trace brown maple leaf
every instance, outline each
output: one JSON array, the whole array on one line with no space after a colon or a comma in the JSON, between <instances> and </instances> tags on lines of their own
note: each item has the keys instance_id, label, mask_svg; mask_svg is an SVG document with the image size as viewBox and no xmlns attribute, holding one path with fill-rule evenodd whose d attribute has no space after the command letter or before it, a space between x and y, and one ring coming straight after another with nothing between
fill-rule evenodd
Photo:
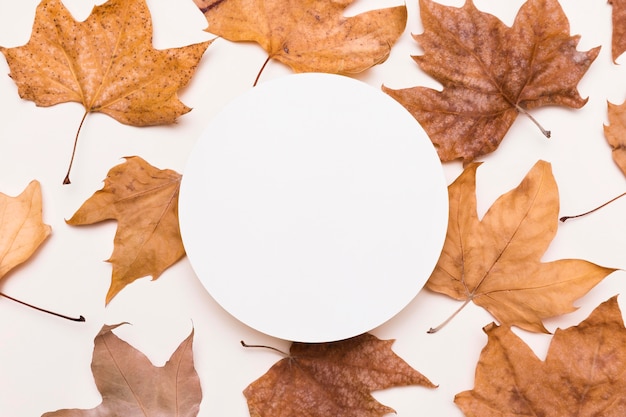
<instances>
[{"instance_id":1,"label":"brown maple leaf","mask_svg":"<svg viewBox=\"0 0 626 417\"><path fill-rule=\"evenodd\" d=\"M465 305L471 301L487 310L503 325L514 325L533 332L547 332L542 322L544 318L563 314L574 310L572 302L581 297L615 269L602 267L583 260L565 259L545 263L541 262L541 258L556 234L558 224L559 204L558 190L548 162L538 161L518 186L497 199L480 221L476 211L475 180L478 163L471 163L449 187L449 223L443 250L437 265L426 285L428 289L465 301Z\"/></svg>"},{"instance_id":2,"label":"brown maple leaf","mask_svg":"<svg viewBox=\"0 0 626 417\"><path fill-rule=\"evenodd\" d=\"M244 391L252 417L287 417L298 416L321 417L378 417L395 411L381 404L370 395L371 391L400 386L420 385L433 388L435 386L425 377L411 367L391 350L392 340L381 340L370 334L363 335L337 342L323 343L292 343L289 356L277 363L263 376L248 386Z\"/></svg>"},{"instance_id":3,"label":"brown maple leaf","mask_svg":"<svg viewBox=\"0 0 626 417\"><path fill-rule=\"evenodd\" d=\"M562 330L557 330L551 342L545 361L538 359L530 348L508 328L491 324L485 328L489 341L481 354L476 370L474 390L458 393L454 400L467 417L510 416L590 417L594 416L611 417L622 417L626 414L626 332L616 296L596 307L589 317L577 326Z\"/></svg>"},{"instance_id":4,"label":"brown maple leaf","mask_svg":"<svg viewBox=\"0 0 626 417\"><path fill-rule=\"evenodd\" d=\"M608 3L613 6L612 15L612 57L614 63L620 55L626 50L626 0L608 0Z\"/></svg>"},{"instance_id":5,"label":"brown maple leaf","mask_svg":"<svg viewBox=\"0 0 626 417\"><path fill-rule=\"evenodd\" d=\"M24 191L16 197L10 197L0 192L0 279L18 265L29 259L51 232L51 227L43 223L42 214L42 198L40 185L38 181L31 181Z\"/></svg>"},{"instance_id":6,"label":"brown maple leaf","mask_svg":"<svg viewBox=\"0 0 626 417\"><path fill-rule=\"evenodd\" d=\"M232 41L252 41L257 43L269 54L268 59L274 59L290 67L297 72L320 72L346 74L358 73L386 60L393 45L405 29L407 17L406 5L375 10L344 18L343 12L355 0L289 0L194 0L205 16L209 24L207 31Z\"/></svg>"},{"instance_id":7,"label":"brown maple leaf","mask_svg":"<svg viewBox=\"0 0 626 417\"><path fill-rule=\"evenodd\" d=\"M103 188L92 195L66 223L73 225L87 225L110 219L117 219L118 225L114 240L114 249L110 260L113 268L111 285L106 297L106 304L128 284L139 278L150 275L155 279L166 269L185 255L179 229L178 216L178 198L181 179L181 175L171 170L159 170L138 157L129 157L126 162L112 168L109 172Z\"/></svg>"},{"instance_id":8,"label":"brown maple leaf","mask_svg":"<svg viewBox=\"0 0 626 417\"><path fill-rule=\"evenodd\" d=\"M193 356L193 331L180 345L163 367L154 367L143 354L116 336L112 331L116 326L104 326L95 338L92 362L92 370L96 385L102 397L102 403L95 408L86 410L76 409L66 409L45 413L42 417L82 417L121 416L128 417L161 416L195 417L198 413L202 395L199 378L194 367Z\"/></svg>"},{"instance_id":9,"label":"brown maple leaf","mask_svg":"<svg viewBox=\"0 0 626 417\"><path fill-rule=\"evenodd\" d=\"M569 36L569 23L557 0L528 0L519 11L512 27L507 26L493 15L479 11L470 0L461 8L442 6L430 0L420 0L420 10L424 33L413 37L424 49L424 55L412 57L420 67L444 86L442 91L421 87L394 90L383 86L383 90L405 106L422 125L436 147L441 160L448 161L462 158L464 162L469 162L496 149L519 113L542 106L557 105L580 108L588 101L581 98L577 90L578 83L599 52L599 47L586 52L577 52L579 36ZM545 135L550 133L541 128Z\"/></svg>"},{"instance_id":10,"label":"brown maple leaf","mask_svg":"<svg viewBox=\"0 0 626 417\"><path fill-rule=\"evenodd\" d=\"M612 155L615 162L624 174L626 176L626 102L619 105L608 103L608 115L609 125L604 125L604 133L607 140L612 149Z\"/></svg>"},{"instance_id":11,"label":"brown maple leaf","mask_svg":"<svg viewBox=\"0 0 626 417\"><path fill-rule=\"evenodd\" d=\"M135 126L143 126L173 123L177 117L191 110L177 98L177 91L188 83L210 41L188 46L163 50L154 49L152 43L152 23L149 10L144 0L111 0L100 6L96 6L89 17L83 22L77 22L60 0L43 0L38 6L30 39L26 45L13 48L0 47L0 51L5 55L20 96L25 99L34 101L38 106L49 106L66 102L79 102L85 107L84 117L91 112L105 113L122 123Z\"/></svg>"}]
</instances>

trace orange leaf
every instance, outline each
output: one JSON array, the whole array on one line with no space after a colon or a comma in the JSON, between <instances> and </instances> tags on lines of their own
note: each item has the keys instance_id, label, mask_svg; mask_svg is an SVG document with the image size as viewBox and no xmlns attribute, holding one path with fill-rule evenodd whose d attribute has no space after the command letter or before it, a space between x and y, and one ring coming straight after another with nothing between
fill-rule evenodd
<instances>
[{"instance_id":1,"label":"orange leaf","mask_svg":"<svg viewBox=\"0 0 626 417\"><path fill-rule=\"evenodd\" d=\"M528 0L520 9L512 27L508 27L494 16L479 11L470 0L461 8L442 6L430 0L420 0L420 11L425 33L413 37L424 48L424 55L412 57L424 71L443 84L443 91L420 87L395 90L383 87L386 92L406 107L422 125L437 148L441 161L447 161L462 158L464 162L469 162L496 149L520 112L548 105L561 105L579 109L588 101L580 97L576 86L599 52L599 47L586 52L577 52L579 36L569 36L569 23L557 0ZM545 135L550 133L541 128Z\"/></svg>"},{"instance_id":2,"label":"orange leaf","mask_svg":"<svg viewBox=\"0 0 626 417\"><path fill-rule=\"evenodd\" d=\"M508 328L491 324L485 328L489 341L481 354L476 370L474 390L458 393L454 400L467 417L512 416L590 417L594 416L613 417L623 417L626 413L626 332L616 296L596 308L589 317L577 326L562 330L557 330L553 338L545 361L538 359L530 348Z\"/></svg>"},{"instance_id":3,"label":"orange leaf","mask_svg":"<svg viewBox=\"0 0 626 417\"><path fill-rule=\"evenodd\" d=\"M128 284L141 277L151 274L155 280L166 269L181 258L185 254L179 229L178 218L178 199L181 175L171 170L159 170L138 157L129 157L126 162L114 167L109 171L104 187L89 198L66 223L73 225L87 225L110 219L117 219L118 226L114 241L114 251L109 261L113 265L112 280L106 299L106 304Z\"/></svg>"},{"instance_id":4,"label":"orange leaf","mask_svg":"<svg viewBox=\"0 0 626 417\"><path fill-rule=\"evenodd\" d=\"M540 260L557 232L559 207L558 190L549 163L539 160L516 188L499 197L480 221L476 211L475 178L479 164L471 163L449 188L449 224L443 250L437 265L426 286L431 290L445 294L458 300L471 301L489 311L501 324L509 326L514 325L533 332L547 332L541 320L575 310L572 303L586 293L615 269L605 268L583 260L567 259L544 263Z\"/></svg>"},{"instance_id":5,"label":"orange leaf","mask_svg":"<svg viewBox=\"0 0 626 417\"><path fill-rule=\"evenodd\" d=\"M269 57L287 65L297 72L321 72L347 74L360 72L385 61L389 55L392 46L403 32L406 25L407 14L405 6L374 10L351 17L344 17L343 12L355 0L306 0L298 1L268 0L194 0L209 21L208 31L231 41L252 41L258 43L268 53Z\"/></svg>"},{"instance_id":6,"label":"orange leaf","mask_svg":"<svg viewBox=\"0 0 626 417\"><path fill-rule=\"evenodd\" d=\"M608 115L609 125L604 125L604 133L607 140L612 149L612 155L615 162L624 174L626 176L626 102L619 105L608 103Z\"/></svg>"},{"instance_id":7,"label":"orange leaf","mask_svg":"<svg viewBox=\"0 0 626 417\"><path fill-rule=\"evenodd\" d=\"M337 342L313 344L305 343L293 343L288 357L278 362L263 376L247 387L244 392L247 399L251 417L285 417L298 416L321 417L375 417L394 412L392 409L379 403L371 396L370 391L399 386L421 385L428 387L435 387L428 379L411 367L391 350L392 340L383 341L370 334L364 334L353 338Z\"/></svg>"},{"instance_id":8,"label":"orange leaf","mask_svg":"<svg viewBox=\"0 0 626 417\"><path fill-rule=\"evenodd\" d=\"M157 50L152 47L152 22L145 0L111 0L100 6L95 7L85 22L76 22L60 0L43 0L38 6L30 40L26 45L13 48L0 47L8 62L12 77L22 98L33 101L39 106L49 106L66 102L77 102L82 104L87 112L102 112L123 123L138 126L172 123L176 118L191 110L177 99L177 91L188 83L200 59L210 42L206 42L180 48Z\"/></svg>"},{"instance_id":9,"label":"orange leaf","mask_svg":"<svg viewBox=\"0 0 626 417\"><path fill-rule=\"evenodd\" d=\"M93 356L91 365L96 385L102 397L102 402L98 407L86 410L74 409L65 409L43 414L47 417L84 417L117 416L131 417L162 416L193 417L197 416L202 395L199 378L194 367L193 356L193 331L180 345L163 367L154 367L144 355L111 332L116 326L104 326L95 339Z\"/></svg>"},{"instance_id":10,"label":"orange leaf","mask_svg":"<svg viewBox=\"0 0 626 417\"><path fill-rule=\"evenodd\" d=\"M43 223L42 214L42 199L39 181L31 181L25 190L18 197L10 197L0 192L0 279L18 265L29 259L51 232L51 227Z\"/></svg>"}]
</instances>

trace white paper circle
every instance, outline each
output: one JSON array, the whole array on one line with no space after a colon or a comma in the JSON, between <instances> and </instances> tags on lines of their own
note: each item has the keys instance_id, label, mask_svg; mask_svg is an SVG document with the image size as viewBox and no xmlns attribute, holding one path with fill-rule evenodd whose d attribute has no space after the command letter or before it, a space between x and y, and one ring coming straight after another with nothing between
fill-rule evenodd
<instances>
[{"instance_id":1,"label":"white paper circle","mask_svg":"<svg viewBox=\"0 0 626 417\"><path fill-rule=\"evenodd\" d=\"M440 255L447 227L448 209L447 190L441 164L429 139L417 122L401 105L379 90L351 78L326 74L297 74L259 84L226 106L210 123L193 150L183 175L179 204L180 228L190 263L209 293L223 308L245 324L268 335L293 341L320 342L339 340L365 333L395 316L416 296L430 275Z\"/></svg>"}]
</instances>

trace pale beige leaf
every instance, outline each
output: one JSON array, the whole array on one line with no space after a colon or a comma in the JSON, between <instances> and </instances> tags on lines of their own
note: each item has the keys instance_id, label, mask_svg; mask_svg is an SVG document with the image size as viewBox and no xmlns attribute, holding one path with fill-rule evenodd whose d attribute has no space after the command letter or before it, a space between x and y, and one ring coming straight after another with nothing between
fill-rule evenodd
<instances>
[{"instance_id":1,"label":"pale beige leaf","mask_svg":"<svg viewBox=\"0 0 626 417\"><path fill-rule=\"evenodd\" d=\"M43 223L42 214L42 198L40 185L38 181L32 181L22 193L16 197L11 197L0 193L0 279L18 265L29 259L51 232L51 227Z\"/></svg>"}]
</instances>

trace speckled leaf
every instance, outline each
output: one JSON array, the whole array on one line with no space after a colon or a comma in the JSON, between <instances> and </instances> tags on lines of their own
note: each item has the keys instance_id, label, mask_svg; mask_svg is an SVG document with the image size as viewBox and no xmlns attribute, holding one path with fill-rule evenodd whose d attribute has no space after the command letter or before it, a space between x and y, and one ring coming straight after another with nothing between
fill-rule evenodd
<instances>
[{"instance_id":1,"label":"speckled leaf","mask_svg":"<svg viewBox=\"0 0 626 417\"><path fill-rule=\"evenodd\" d=\"M598 54L600 47L584 52L577 51L579 36L569 36L569 23L557 0L528 0L520 9L512 27L507 26L495 16L479 11L470 0L461 8L444 6L430 0L420 0L420 12L425 32L414 37L424 51L423 55L413 57L420 68L444 85L441 91L423 87L416 87L396 90L383 87L386 92L405 106L423 126L435 146L442 161L461 159L466 163L493 151L498 147L519 113L543 106L557 105L580 109L586 102L577 91L578 83ZM544 135L550 136L545 128Z\"/></svg>"},{"instance_id":2,"label":"speckled leaf","mask_svg":"<svg viewBox=\"0 0 626 417\"><path fill-rule=\"evenodd\" d=\"M111 0L95 8L85 22L77 22L60 0L43 0L38 6L30 40L23 46L12 48L0 47L0 51L5 55L20 96L41 106L49 106L70 101L81 103L87 112L102 112L125 124L140 126L170 123L190 109L178 100L177 91L188 83L210 41L180 48L157 50L152 46L152 23L150 13L144 0Z\"/></svg>"}]
</instances>

